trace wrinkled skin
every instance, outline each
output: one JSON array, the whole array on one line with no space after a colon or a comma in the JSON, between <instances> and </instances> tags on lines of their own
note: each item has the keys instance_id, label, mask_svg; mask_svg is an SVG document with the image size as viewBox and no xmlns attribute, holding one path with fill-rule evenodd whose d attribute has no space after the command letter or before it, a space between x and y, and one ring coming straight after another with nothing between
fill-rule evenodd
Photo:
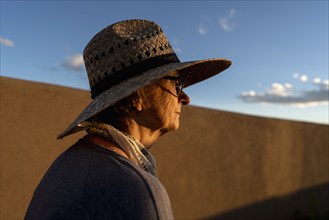
<instances>
[{"instance_id":1,"label":"wrinkled skin","mask_svg":"<svg viewBox=\"0 0 329 220\"><path fill-rule=\"evenodd\" d=\"M145 96L141 104L142 109L138 116L140 124L154 131L159 130L163 134L170 131L177 130L179 126L179 120L181 112L181 106L189 104L190 100L188 96L184 92L178 98L177 95L175 84L172 80L162 79L157 82L156 84L152 85L150 89L146 88Z\"/></svg>"}]
</instances>

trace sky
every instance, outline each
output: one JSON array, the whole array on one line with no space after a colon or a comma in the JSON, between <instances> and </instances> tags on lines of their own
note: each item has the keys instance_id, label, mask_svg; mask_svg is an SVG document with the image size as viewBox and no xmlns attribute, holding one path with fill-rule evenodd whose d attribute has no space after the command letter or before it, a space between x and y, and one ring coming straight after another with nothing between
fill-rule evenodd
<instances>
[{"instance_id":1,"label":"sky","mask_svg":"<svg viewBox=\"0 0 329 220\"><path fill-rule=\"evenodd\" d=\"M112 23L128 19L147 19L158 23L162 28L181 61L187 61L212 58L226 58L232 60L232 66L227 70L209 79L185 89L191 100L191 105L258 116L324 124L329 124L328 107L329 100L328 61L328 1L214 1L5 1L1 0L0 42L1 46L0 74L3 76L47 83L86 90L90 90L82 56L82 52L86 44L96 33Z\"/></svg>"}]
</instances>

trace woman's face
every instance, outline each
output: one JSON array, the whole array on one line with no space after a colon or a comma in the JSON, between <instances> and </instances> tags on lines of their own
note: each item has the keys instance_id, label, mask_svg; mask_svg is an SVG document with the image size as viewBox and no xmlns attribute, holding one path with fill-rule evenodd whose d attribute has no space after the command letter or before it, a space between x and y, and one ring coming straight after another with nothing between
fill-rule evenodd
<instances>
[{"instance_id":1,"label":"woman's face","mask_svg":"<svg viewBox=\"0 0 329 220\"><path fill-rule=\"evenodd\" d=\"M141 113L143 115L143 119L147 126L153 130L159 130L164 133L178 129L179 125L179 120L181 112L181 105L188 105L190 101L189 97L183 92L178 96L179 85L177 85L177 80L167 79L161 79L155 83L151 85L150 92L146 88L145 95L145 100L142 101L142 105L143 109Z\"/></svg>"}]
</instances>

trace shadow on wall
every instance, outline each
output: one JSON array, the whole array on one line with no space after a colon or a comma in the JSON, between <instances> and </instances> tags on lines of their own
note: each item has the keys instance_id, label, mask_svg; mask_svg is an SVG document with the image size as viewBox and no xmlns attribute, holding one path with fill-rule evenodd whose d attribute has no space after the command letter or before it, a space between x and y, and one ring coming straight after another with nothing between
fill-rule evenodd
<instances>
[{"instance_id":1,"label":"shadow on wall","mask_svg":"<svg viewBox=\"0 0 329 220\"><path fill-rule=\"evenodd\" d=\"M253 204L237 209L224 213L205 218L207 220L237 220L235 219L244 220L265 220L263 219L272 220L278 220L276 219L285 220L329 220L329 183L297 191L288 195L280 197L276 197L260 202Z\"/></svg>"}]
</instances>

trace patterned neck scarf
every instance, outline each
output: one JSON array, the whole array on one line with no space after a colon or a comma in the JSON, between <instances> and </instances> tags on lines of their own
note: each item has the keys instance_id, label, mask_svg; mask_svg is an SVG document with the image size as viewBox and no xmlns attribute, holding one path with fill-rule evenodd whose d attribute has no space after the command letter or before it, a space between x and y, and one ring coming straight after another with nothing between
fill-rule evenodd
<instances>
[{"instance_id":1,"label":"patterned neck scarf","mask_svg":"<svg viewBox=\"0 0 329 220\"><path fill-rule=\"evenodd\" d=\"M155 165L155 161L153 157L145 147L137 140L133 137L129 135L118 130L109 124L101 123L88 122L84 122L79 125L86 130L88 134L93 134L101 136L110 141L118 145L125 153L130 161L134 164L155 176L156 178Z\"/></svg>"}]
</instances>

